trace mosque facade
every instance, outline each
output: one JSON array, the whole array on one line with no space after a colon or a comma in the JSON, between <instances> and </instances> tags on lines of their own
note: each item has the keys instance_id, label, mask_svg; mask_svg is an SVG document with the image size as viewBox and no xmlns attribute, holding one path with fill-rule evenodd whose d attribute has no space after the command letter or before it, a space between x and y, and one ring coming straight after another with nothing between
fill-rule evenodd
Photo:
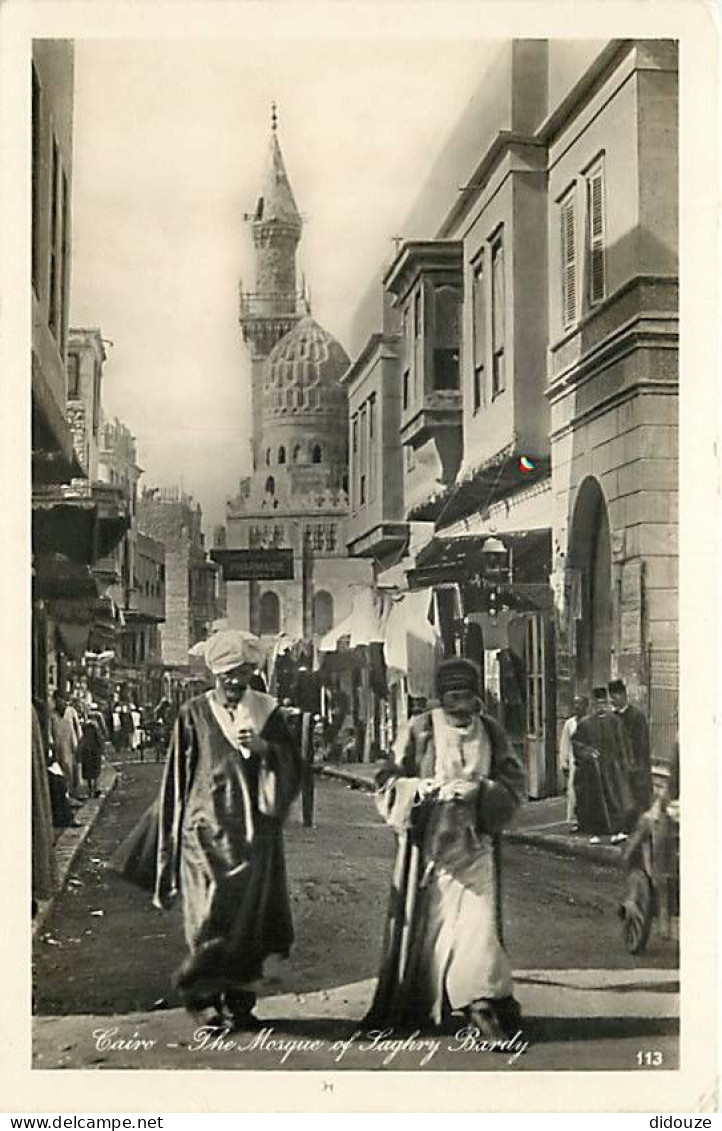
<instances>
[{"instance_id":1,"label":"mosque facade","mask_svg":"<svg viewBox=\"0 0 722 1131\"><path fill-rule=\"evenodd\" d=\"M347 557L346 543L349 512L348 481L348 396L341 380L350 362L342 345L313 318L305 286L299 289L296 256L304 225L284 166L274 109L265 181L254 212L248 216L255 252L254 290L239 286L239 324L251 360L252 474L240 481L238 495L227 503L224 555L231 551L292 550L293 576L279 579L226 580L228 625L263 635L284 634L292 640L318 638L345 618L352 610L354 587L372 583L371 563Z\"/></svg>"}]
</instances>

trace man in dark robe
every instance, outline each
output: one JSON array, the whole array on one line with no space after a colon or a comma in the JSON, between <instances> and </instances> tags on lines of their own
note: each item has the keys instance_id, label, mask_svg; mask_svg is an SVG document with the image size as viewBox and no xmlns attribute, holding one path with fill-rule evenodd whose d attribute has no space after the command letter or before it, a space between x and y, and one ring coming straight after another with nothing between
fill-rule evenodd
<instances>
[{"instance_id":1,"label":"man in dark robe","mask_svg":"<svg viewBox=\"0 0 722 1131\"><path fill-rule=\"evenodd\" d=\"M630 754L626 731L619 717L610 709L606 687L593 688L590 711L579 723L572 738L578 823L580 831L591 834L594 841L602 835L611 835L613 841L623 840L634 825L635 804L629 780Z\"/></svg>"},{"instance_id":2,"label":"man in dark robe","mask_svg":"<svg viewBox=\"0 0 722 1131\"><path fill-rule=\"evenodd\" d=\"M517 1033L521 1013L513 994L511 970L502 942L500 832L511 820L524 794L524 772L519 758L500 725L480 710L480 674L475 664L457 657L440 663L435 679L440 706L412 718L396 745L394 762L377 775L379 811L399 836L377 993L365 1022L367 1028L444 1026L455 1012L464 1012L468 1021L484 1038L497 1039Z\"/></svg>"},{"instance_id":3,"label":"man in dark robe","mask_svg":"<svg viewBox=\"0 0 722 1131\"><path fill-rule=\"evenodd\" d=\"M174 726L159 799L157 860L154 903L163 909L180 893L189 953L175 980L188 1009L207 1020L244 1029L259 1025L251 1012L256 1000L250 985L262 976L263 961L269 954L288 955L294 938L283 851L282 825L300 784L300 758L274 699L248 686L261 657L260 642L249 634L227 630L209 638L205 660L216 681L214 689L184 703Z\"/></svg>"},{"instance_id":4,"label":"man in dark robe","mask_svg":"<svg viewBox=\"0 0 722 1131\"><path fill-rule=\"evenodd\" d=\"M637 817L648 810L652 802L652 787L649 728L646 717L640 709L628 702L626 686L623 680L615 679L608 684L610 698L616 713L624 725L629 743L631 761L630 770L630 784L635 800Z\"/></svg>"}]
</instances>

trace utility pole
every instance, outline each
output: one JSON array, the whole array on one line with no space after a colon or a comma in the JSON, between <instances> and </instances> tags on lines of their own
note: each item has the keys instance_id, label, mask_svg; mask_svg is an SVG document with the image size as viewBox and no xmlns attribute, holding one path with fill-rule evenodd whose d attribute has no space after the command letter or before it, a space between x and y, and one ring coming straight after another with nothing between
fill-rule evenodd
<instances>
[{"instance_id":1,"label":"utility pole","mask_svg":"<svg viewBox=\"0 0 722 1131\"><path fill-rule=\"evenodd\" d=\"M301 535L302 539L302 633L305 645L310 643L310 668L305 679L298 680L298 685L301 692L300 701L295 704L301 711L299 741L302 764L301 773L301 793L303 826L309 828L313 827L314 817L314 740L315 718L314 704L310 700L313 660L313 592L314 554L307 527L302 527Z\"/></svg>"}]
</instances>

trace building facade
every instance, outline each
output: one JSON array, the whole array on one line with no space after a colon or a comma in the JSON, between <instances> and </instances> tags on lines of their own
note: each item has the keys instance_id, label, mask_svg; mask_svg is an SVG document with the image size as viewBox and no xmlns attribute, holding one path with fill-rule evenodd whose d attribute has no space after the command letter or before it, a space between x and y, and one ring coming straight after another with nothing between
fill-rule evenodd
<instances>
[{"instance_id":1,"label":"building facade","mask_svg":"<svg viewBox=\"0 0 722 1131\"><path fill-rule=\"evenodd\" d=\"M403 449L402 502L392 489L378 513L367 503L353 513L350 550L360 553L397 521L430 523L428 541L402 561L409 591L429 592L444 652L463 652L481 663L488 703L524 754L530 796L554 793L558 787L557 738L574 696L622 675L633 699L649 713L657 757L670 757L676 715L677 237L677 65L675 45L663 41L513 42L503 47L442 154L403 229L410 232L383 273L384 301L363 300L356 323L366 331L348 375L353 420L366 404L364 440L350 438L354 507L395 458L369 440L369 393L384 397L380 413L395 417ZM385 381L370 382L389 331ZM376 584L398 583L398 570L380 563ZM454 182L463 190L445 199L437 186ZM391 330L389 299L399 319Z\"/></svg>"},{"instance_id":2,"label":"building facade","mask_svg":"<svg viewBox=\"0 0 722 1131\"><path fill-rule=\"evenodd\" d=\"M81 436L68 403L68 306L70 282L74 58L72 42L35 40L32 53L31 228L32 308L31 385L32 423L32 552L33 556L32 619L32 694L40 714L45 714L54 689L68 690L72 666L83 659L98 612L99 589L90 567L112 552L128 527L128 511L121 492L93 481L92 437ZM98 411L100 388L90 389L90 413Z\"/></svg>"},{"instance_id":3,"label":"building facade","mask_svg":"<svg viewBox=\"0 0 722 1131\"><path fill-rule=\"evenodd\" d=\"M32 137L31 141L32 199L31 267L32 271L32 420L33 482L63 482L81 473L65 413L67 386L66 363L70 277L74 55L72 41L34 41L31 70L32 86Z\"/></svg>"},{"instance_id":4,"label":"building facade","mask_svg":"<svg viewBox=\"0 0 722 1131\"><path fill-rule=\"evenodd\" d=\"M103 479L99 467L99 456L101 445L102 401L102 379L106 353L100 329L78 329L70 328L67 355L67 396L66 415L73 439L74 447L87 477L92 481Z\"/></svg>"},{"instance_id":5,"label":"building facade","mask_svg":"<svg viewBox=\"0 0 722 1131\"><path fill-rule=\"evenodd\" d=\"M120 660L124 668L132 672L138 688L139 704L155 705L162 696L163 662L161 644L161 632L165 617L166 597L165 574L165 547L163 543L137 530L134 540L133 582L123 611L124 625L120 640Z\"/></svg>"},{"instance_id":6,"label":"building facade","mask_svg":"<svg viewBox=\"0 0 722 1131\"><path fill-rule=\"evenodd\" d=\"M240 327L251 356L253 444L253 474L241 482L238 495L227 506L225 546L218 546L213 555L224 565L228 623L261 635L285 634L290 640L310 639L324 633L351 610L350 586L365 582L371 575L366 563L347 558L348 482L347 396L340 380L350 360L337 340L311 317L308 299L297 287L296 253L303 225L286 172L278 139L274 110L266 179L254 213L250 217L256 261L255 290L246 293L241 286ZM247 581L232 580L228 564L236 551L290 550L292 569L277 580L256 576Z\"/></svg>"},{"instance_id":7,"label":"building facade","mask_svg":"<svg viewBox=\"0 0 722 1131\"><path fill-rule=\"evenodd\" d=\"M147 594L148 600L158 601L157 587L163 580L165 601L164 622L157 622L160 636L160 654L165 676L174 686L190 680L189 648L209 636L216 616L216 566L208 559L202 529L202 514L200 506L188 495L176 488L147 488L142 491L137 503L137 518L139 537L146 536L141 542L145 559L143 568L148 576L137 580L145 598L145 583L157 589ZM164 546L164 562L153 549L152 543Z\"/></svg>"},{"instance_id":8,"label":"building facade","mask_svg":"<svg viewBox=\"0 0 722 1131\"><path fill-rule=\"evenodd\" d=\"M584 75L573 112L559 106L548 121L549 342L547 392L551 413L552 471L554 498L554 573L561 599L558 656L558 686L561 712L567 713L573 688L603 682L611 675L624 677L632 697L649 713L655 752L670 758L676 732L678 620L678 214L678 62L675 42L637 41L612 46L603 68Z\"/></svg>"}]
</instances>

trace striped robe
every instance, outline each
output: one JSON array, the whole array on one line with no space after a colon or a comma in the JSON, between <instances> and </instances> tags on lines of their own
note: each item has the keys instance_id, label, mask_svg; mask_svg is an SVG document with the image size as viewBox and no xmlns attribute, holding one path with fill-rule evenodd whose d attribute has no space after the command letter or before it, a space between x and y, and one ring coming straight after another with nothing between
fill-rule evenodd
<instances>
[{"instance_id":1,"label":"striped robe","mask_svg":"<svg viewBox=\"0 0 722 1131\"><path fill-rule=\"evenodd\" d=\"M398 834L398 845L383 944L380 974L374 1001L365 1022L368 1027L413 1027L442 1023L452 1010L462 1009L480 998L504 998L512 994L511 973L502 943L500 831L510 822L524 791L523 767L502 729L492 718L481 716L478 721L488 763L467 764L466 774L440 756L432 711L413 718L397 746L394 762L377 776L377 804L383 816ZM420 807L417 789L421 779L451 780L459 775L480 782L475 798L468 804L432 803Z\"/></svg>"}]
</instances>

